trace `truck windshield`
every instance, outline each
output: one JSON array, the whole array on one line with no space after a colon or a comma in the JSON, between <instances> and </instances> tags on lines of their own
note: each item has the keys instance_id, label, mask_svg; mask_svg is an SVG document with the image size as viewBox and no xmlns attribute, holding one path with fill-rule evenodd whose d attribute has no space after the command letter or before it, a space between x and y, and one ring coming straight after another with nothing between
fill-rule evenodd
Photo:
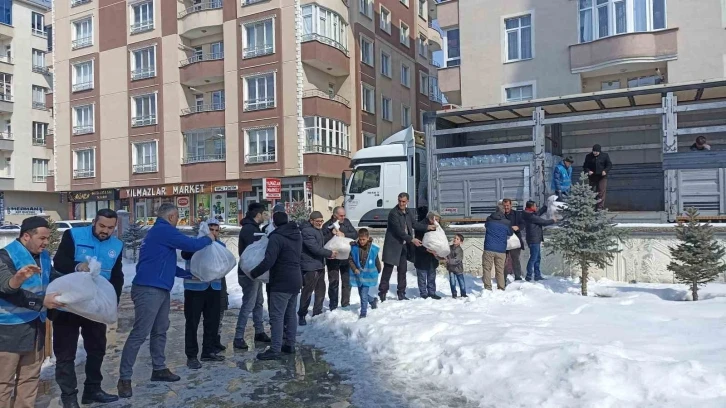
<instances>
[{"instance_id":1,"label":"truck windshield","mask_svg":"<svg viewBox=\"0 0 726 408\"><path fill-rule=\"evenodd\" d=\"M370 189L380 187L380 166L362 166L357 168L356 168L351 180L350 185L349 194L358 194Z\"/></svg>"}]
</instances>

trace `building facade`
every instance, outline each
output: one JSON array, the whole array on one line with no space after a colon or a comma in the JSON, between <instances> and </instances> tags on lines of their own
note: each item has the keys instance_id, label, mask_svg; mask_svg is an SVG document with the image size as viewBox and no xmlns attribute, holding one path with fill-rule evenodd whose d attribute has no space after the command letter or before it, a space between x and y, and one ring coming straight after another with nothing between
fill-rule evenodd
<instances>
[{"instance_id":1,"label":"building facade","mask_svg":"<svg viewBox=\"0 0 726 408\"><path fill-rule=\"evenodd\" d=\"M408 126L421 127L421 112L441 107L432 53L440 48L441 37L427 19L435 3L408 4L398 0L349 2L337 0L296 1L284 0L180 0L63 0L54 2L53 17L55 90L54 94L55 150L54 190L67 193L71 218L87 218L104 206L128 210L137 221L151 223L159 204L170 201L182 209L182 224L211 216L234 226L249 202L302 202L328 214L341 198L341 171L348 168L351 152L379 142L392 133Z\"/></svg>"}]
</instances>

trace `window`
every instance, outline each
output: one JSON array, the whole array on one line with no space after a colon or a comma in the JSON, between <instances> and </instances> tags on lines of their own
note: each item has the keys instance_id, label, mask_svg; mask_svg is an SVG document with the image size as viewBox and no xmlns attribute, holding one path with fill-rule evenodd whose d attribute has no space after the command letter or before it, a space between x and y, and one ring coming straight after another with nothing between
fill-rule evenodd
<instances>
[{"instance_id":1,"label":"window","mask_svg":"<svg viewBox=\"0 0 726 408\"><path fill-rule=\"evenodd\" d=\"M11 0L2 0L0 3L0 23L11 26L13 25L12 13L13 3Z\"/></svg>"},{"instance_id":2,"label":"window","mask_svg":"<svg viewBox=\"0 0 726 408\"><path fill-rule=\"evenodd\" d=\"M651 31L666 28L666 0L578 0L579 8L579 42L587 42L613 35L631 32Z\"/></svg>"},{"instance_id":3,"label":"window","mask_svg":"<svg viewBox=\"0 0 726 408\"><path fill-rule=\"evenodd\" d=\"M506 88L505 91L506 102L510 102L530 100L533 98L534 94L533 89L533 85L524 85L522 86L517 86Z\"/></svg>"},{"instance_id":4,"label":"window","mask_svg":"<svg viewBox=\"0 0 726 408\"><path fill-rule=\"evenodd\" d=\"M149 78L156 76L156 69L155 58L156 46L153 46L135 50L131 52L131 80L137 80Z\"/></svg>"},{"instance_id":5,"label":"window","mask_svg":"<svg viewBox=\"0 0 726 408\"><path fill-rule=\"evenodd\" d=\"M506 62L532 59L532 20L530 14L513 18L505 19L505 31L506 37L505 42Z\"/></svg>"},{"instance_id":6,"label":"window","mask_svg":"<svg viewBox=\"0 0 726 408\"><path fill-rule=\"evenodd\" d=\"M442 100L441 92L438 85L438 78L431 76L428 77L429 87L429 100L441 103L443 99Z\"/></svg>"},{"instance_id":7,"label":"window","mask_svg":"<svg viewBox=\"0 0 726 408\"><path fill-rule=\"evenodd\" d=\"M359 0L359 7L360 13L372 19L373 15L373 1L371 0Z\"/></svg>"},{"instance_id":8,"label":"window","mask_svg":"<svg viewBox=\"0 0 726 408\"><path fill-rule=\"evenodd\" d=\"M605 91L608 90L613 90L620 89L620 81L606 81L601 83L601 90Z\"/></svg>"},{"instance_id":9,"label":"window","mask_svg":"<svg viewBox=\"0 0 726 408\"><path fill-rule=\"evenodd\" d=\"M225 90L218 90L211 93L211 102L212 100L211 109L216 111L225 109Z\"/></svg>"},{"instance_id":10,"label":"window","mask_svg":"<svg viewBox=\"0 0 726 408\"><path fill-rule=\"evenodd\" d=\"M75 7L80 5L89 3L92 1L90 0L71 0L71 7Z\"/></svg>"},{"instance_id":11,"label":"window","mask_svg":"<svg viewBox=\"0 0 726 408\"><path fill-rule=\"evenodd\" d=\"M460 46L459 39L459 27L449 29L444 32L445 37L444 46L444 51L445 67L450 67L459 66L461 62Z\"/></svg>"},{"instance_id":12,"label":"window","mask_svg":"<svg viewBox=\"0 0 726 408\"><path fill-rule=\"evenodd\" d=\"M409 7L409 0L400 0L401 4L406 5L404 6Z\"/></svg>"},{"instance_id":13,"label":"window","mask_svg":"<svg viewBox=\"0 0 726 408\"><path fill-rule=\"evenodd\" d=\"M427 74L421 71L419 71L420 75L420 80L419 82L420 88L419 90L421 94L428 95L429 91L429 84L428 80L429 78Z\"/></svg>"},{"instance_id":14,"label":"window","mask_svg":"<svg viewBox=\"0 0 726 408\"><path fill-rule=\"evenodd\" d=\"M661 76L656 75L652 76L645 76L633 78L628 78L628 88L631 88L645 86L660 84L663 82Z\"/></svg>"},{"instance_id":15,"label":"window","mask_svg":"<svg viewBox=\"0 0 726 408\"><path fill-rule=\"evenodd\" d=\"M32 88L32 108L37 109L46 110L46 102L45 98L46 98L47 89L39 86L33 85Z\"/></svg>"},{"instance_id":16,"label":"window","mask_svg":"<svg viewBox=\"0 0 726 408\"><path fill-rule=\"evenodd\" d=\"M365 37L361 37L360 41L361 45L361 61L366 64L372 66L375 64L374 59L374 46L372 41Z\"/></svg>"},{"instance_id":17,"label":"window","mask_svg":"<svg viewBox=\"0 0 726 408\"><path fill-rule=\"evenodd\" d=\"M0 100L7 101L13 101L12 95L12 91L13 75L5 73L0 73Z\"/></svg>"},{"instance_id":18,"label":"window","mask_svg":"<svg viewBox=\"0 0 726 408\"><path fill-rule=\"evenodd\" d=\"M152 93L150 94L140 95L132 97L132 114L131 123L133 127L142 126L147 126L157 124L157 93Z\"/></svg>"},{"instance_id":19,"label":"window","mask_svg":"<svg viewBox=\"0 0 726 408\"><path fill-rule=\"evenodd\" d=\"M375 166L360 166L355 169L350 182L349 194L359 194L371 189L380 187L381 165Z\"/></svg>"},{"instance_id":20,"label":"window","mask_svg":"<svg viewBox=\"0 0 726 408\"><path fill-rule=\"evenodd\" d=\"M253 163L276 162L276 127L249 130L245 131L245 150L246 154L245 159L245 163Z\"/></svg>"},{"instance_id":21,"label":"window","mask_svg":"<svg viewBox=\"0 0 726 408\"><path fill-rule=\"evenodd\" d=\"M93 89L94 85L94 74L93 69L94 67L93 60L73 64L73 72L74 70L73 78L72 91L77 92L86 90Z\"/></svg>"},{"instance_id":22,"label":"window","mask_svg":"<svg viewBox=\"0 0 726 408\"><path fill-rule=\"evenodd\" d=\"M411 126L411 122L410 107L407 106L402 104L401 107L401 121L402 127L407 128Z\"/></svg>"},{"instance_id":23,"label":"window","mask_svg":"<svg viewBox=\"0 0 726 408\"><path fill-rule=\"evenodd\" d=\"M40 146L44 146L46 143L46 139L48 132L48 128L49 124L41 122L33 122L33 145Z\"/></svg>"},{"instance_id":24,"label":"window","mask_svg":"<svg viewBox=\"0 0 726 408\"><path fill-rule=\"evenodd\" d=\"M381 74L389 78L391 78L392 74L391 73L391 59L390 55L384 52L381 52Z\"/></svg>"},{"instance_id":25,"label":"window","mask_svg":"<svg viewBox=\"0 0 726 408\"><path fill-rule=\"evenodd\" d=\"M407 47L411 46L410 45L409 34L409 27L405 24L406 23L400 22L400 43Z\"/></svg>"},{"instance_id":26,"label":"window","mask_svg":"<svg viewBox=\"0 0 726 408\"><path fill-rule=\"evenodd\" d=\"M206 129L200 129L184 132L185 156L183 162L186 164L202 162L219 161L225 160L226 156L225 135L224 128L210 128Z\"/></svg>"},{"instance_id":27,"label":"window","mask_svg":"<svg viewBox=\"0 0 726 408\"><path fill-rule=\"evenodd\" d=\"M382 119L388 121L392 121L392 103L391 99L384 96L382 96L381 101L381 105Z\"/></svg>"},{"instance_id":28,"label":"window","mask_svg":"<svg viewBox=\"0 0 726 408\"><path fill-rule=\"evenodd\" d=\"M376 136L373 134L364 132L363 134L364 144L364 148L367 147L371 147L376 145Z\"/></svg>"},{"instance_id":29,"label":"window","mask_svg":"<svg viewBox=\"0 0 726 408\"><path fill-rule=\"evenodd\" d=\"M243 52L243 58L251 58L274 53L274 44L273 19L269 19L245 25L245 48Z\"/></svg>"},{"instance_id":30,"label":"window","mask_svg":"<svg viewBox=\"0 0 726 408\"><path fill-rule=\"evenodd\" d=\"M342 17L336 13L332 11L315 4L308 4L302 7L303 25L303 42L308 41L316 40L339 49L347 54L348 50L347 35L347 29L348 25Z\"/></svg>"},{"instance_id":31,"label":"window","mask_svg":"<svg viewBox=\"0 0 726 408\"><path fill-rule=\"evenodd\" d=\"M136 143L132 145L133 150L132 163L132 169L133 173L150 173L158 171L158 162L157 158L158 154L158 145L156 140Z\"/></svg>"},{"instance_id":32,"label":"window","mask_svg":"<svg viewBox=\"0 0 726 408\"><path fill-rule=\"evenodd\" d=\"M32 176L33 182L45 182L48 175L49 160L43 159L35 159L35 157L32 161Z\"/></svg>"},{"instance_id":33,"label":"window","mask_svg":"<svg viewBox=\"0 0 726 408\"><path fill-rule=\"evenodd\" d=\"M427 38L423 35L420 34L417 41L417 46L419 55L427 59L428 55L428 42Z\"/></svg>"},{"instance_id":34,"label":"window","mask_svg":"<svg viewBox=\"0 0 726 408\"><path fill-rule=\"evenodd\" d=\"M154 30L154 18L153 1L149 1L147 2L137 3L132 6L132 21L130 29L131 34Z\"/></svg>"},{"instance_id":35,"label":"window","mask_svg":"<svg viewBox=\"0 0 726 408\"><path fill-rule=\"evenodd\" d=\"M47 73L48 71L46 67L45 61L46 53L43 51L35 49L32 49L32 71L39 73Z\"/></svg>"},{"instance_id":36,"label":"window","mask_svg":"<svg viewBox=\"0 0 726 408\"><path fill-rule=\"evenodd\" d=\"M418 5L418 16L423 19L426 20L426 16L427 0L419 0Z\"/></svg>"},{"instance_id":37,"label":"window","mask_svg":"<svg viewBox=\"0 0 726 408\"><path fill-rule=\"evenodd\" d=\"M84 149L82 150L78 150L75 152L74 163L74 173L73 175L74 179L85 178L90 178L95 177L95 149Z\"/></svg>"},{"instance_id":38,"label":"window","mask_svg":"<svg viewBox=\"0 0 726 408\"><path fill-rule=\"evenodd\" d=\"M73 135L78 135L92 133L94 132L94 105L85 105L83 106L77 106L73 108L74 121L73 130Z\"/></svg>"},{"instance_id":39,"label":"window","mask_svg":"<svg viewBox=\"0 0 726 408\"><path fill-rule=\"evenodd\" d=\"M324 153L345 156L349 156L349 129L348 125L340 121L328 118L315 116L317 117L304 117L306 142L306 153Z\"/></svg>"},{"instance_id":40,"label":"window","mask_svg":"<svg viewBox=\"0 0 726 408\"><path fill-rule=\"evenodd\" d=\"M410 89L410 69L407 65L403 64L401 66L401 84L406 87Z\"/></svg>"},{"instance_id":41,"label":"window","mask_svg":"<svg viewBox=\"0 0 726 408\"><path fill-rule=\"evenodd\" d=\"M32 12L31 17L31 22L32 34L38 36L42 37L46 37L44 18L43 14Z\"/></svg>"},{"instance_id":42,"label":"window","mask_svg":"<svg viewBox=\"0 0 726 408\"><path fill-rule=\"evenodd\" d=\"M72 49L77 49L90 46L93 44L93 35L92 18L91 17L81 20L73 22L72 43Z\"/></svg>"},{"instance_id":43,"label":"window","mask_svg":"<svg viewBox=\"0 0 726 408\"><path fill-rule=\"evenodd\" d=\"M250 111L273 108L276 104L275 91L275 73L264 74L245 78L245 85L246 90L245 94L244 107L244 111Z\"/></svg>"},{"instance_id":44,"label":"window","mask_svg":"<svg viewBox=\"0 0 726 408\"><path fill-rule=\"evenodd\" d=\"M389 34L391 34L391 15L389 10L381 6L380 11L380 29L384 31Z\"/></svg>"},{"instance_id":45,"label":"window","mask_svg":"<svg viewBox=\"0 0 726 408\"><path fill-rule=\"evenodd\" d=\"M372 114L376 113L375 112L375 91L373 87L366 84L362 84L362 110Z\"/></svg>"}]
</instances>

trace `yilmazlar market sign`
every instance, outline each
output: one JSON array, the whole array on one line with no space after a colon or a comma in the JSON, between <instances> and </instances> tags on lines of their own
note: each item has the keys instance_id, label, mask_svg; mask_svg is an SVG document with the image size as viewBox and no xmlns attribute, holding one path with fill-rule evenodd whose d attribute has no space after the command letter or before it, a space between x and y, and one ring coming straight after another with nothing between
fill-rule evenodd
<instances>
[{"instance_id":1,"label":"yilmazlar market sign","mask_svg":"<svg viewBox=\"0 0 726 408\"><path fill-rule=\"evenodd\" d=\"M167 185L147 187L131 188L126 188L121 191L121 198L142 198L157 197L198 194L211 193L209 185L203 184L175 184L173 185Z\"/></svg>"}]
</instances>

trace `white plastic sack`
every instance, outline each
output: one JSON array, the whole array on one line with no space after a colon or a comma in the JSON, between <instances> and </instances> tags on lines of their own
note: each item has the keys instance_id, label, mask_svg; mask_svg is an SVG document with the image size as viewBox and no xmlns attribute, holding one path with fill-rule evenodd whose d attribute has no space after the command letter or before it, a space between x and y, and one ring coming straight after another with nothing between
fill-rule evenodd
<instances>
[{"instance_id":1,"label":"white plastic sack","mask_svg":"<svg viewBox=\"0 0 726 408\"><path fill-rule=\"evenodd\" d=\"M351 249L351 243L355 240L345 237L341 237L336 235L325 244L324 248L333 251L337 251L336 259L341 260L347 260L349 257Z\"/></svg>"},{"instance_id":2,"label":"white plastic sack","mask_svg":"<svg viewBox=\"0 0 726 408\"><path fill-rule=\"evenodd\" d=\"M449 243L445 233L440 226L438 222L435 222L436 230L425 233L423 239L422 243L424 247L434 252L435 255L440 258L444 258L449 255L450 251Z\"/></svg>"},{"instance_id":3,"label":"white plastic sack","mask_svg":"<svg viewBox=\"0 0 726 408\"><path fill-rule=\"evenodd\" d=\"M266 235L250 245L245 249L240 257L239 263L239 267L246 275L252 279L250 272L263 261L269 240ZM256 279L268 284L269 281L269 270Z\"/></svg>"},{"instance_id":4,"label":"white plastic sack","mask_svg":"<svg viewBox=\"0 0 726 408\"><path fill-rule=\"evenodd\" d=\"M95 258L87 257L88 261L90 272L74 272L55 279L47 286L46 293L58 293L56 300L66 306L60 310L76 314L96 322L109 325L117 322L117 301L115 289L107 279L100 275L101 265Z\"/></svg>"},{"instance_id":5,"label":"white plastic sack","mask_svg":"<svg viewBox=\"0 0 726 408\"><path fill-rule=\"evenodd\" d=\"M518 249L521 247L521 242L519 238L515 235L514 234L508 238L507 243L507 250L511 250Z\"/></svg>"},{"instance_id":6,"label":"white plastic sack","mask_svg":"<svg viewBox=\"0 0 726 408\"><path fill-rule=\"evenodd\" d=\"M233 254L223 246L213 242L212 244L194 253L190 262L190 272L201 281L206 282L210 282L214 280L223 278L236 266L237 262ZM207 223L203 223L200 225L198 237L202 237L207 236L210 232Z\"/></svg>"},{"instance_id":7,"label":"white plastic sack","mask_svg":"<svg viewBox=\"0 0 726 408\"><path fill-rule=\"evenodd\" d=\"M546 219L552 219L556 216L557 218L561 218L561 210L567 207L567 204L563 202L557 201L557 195L553 195L548 198L547 202L547 206Z\"/></svg>"}]
</instances>

